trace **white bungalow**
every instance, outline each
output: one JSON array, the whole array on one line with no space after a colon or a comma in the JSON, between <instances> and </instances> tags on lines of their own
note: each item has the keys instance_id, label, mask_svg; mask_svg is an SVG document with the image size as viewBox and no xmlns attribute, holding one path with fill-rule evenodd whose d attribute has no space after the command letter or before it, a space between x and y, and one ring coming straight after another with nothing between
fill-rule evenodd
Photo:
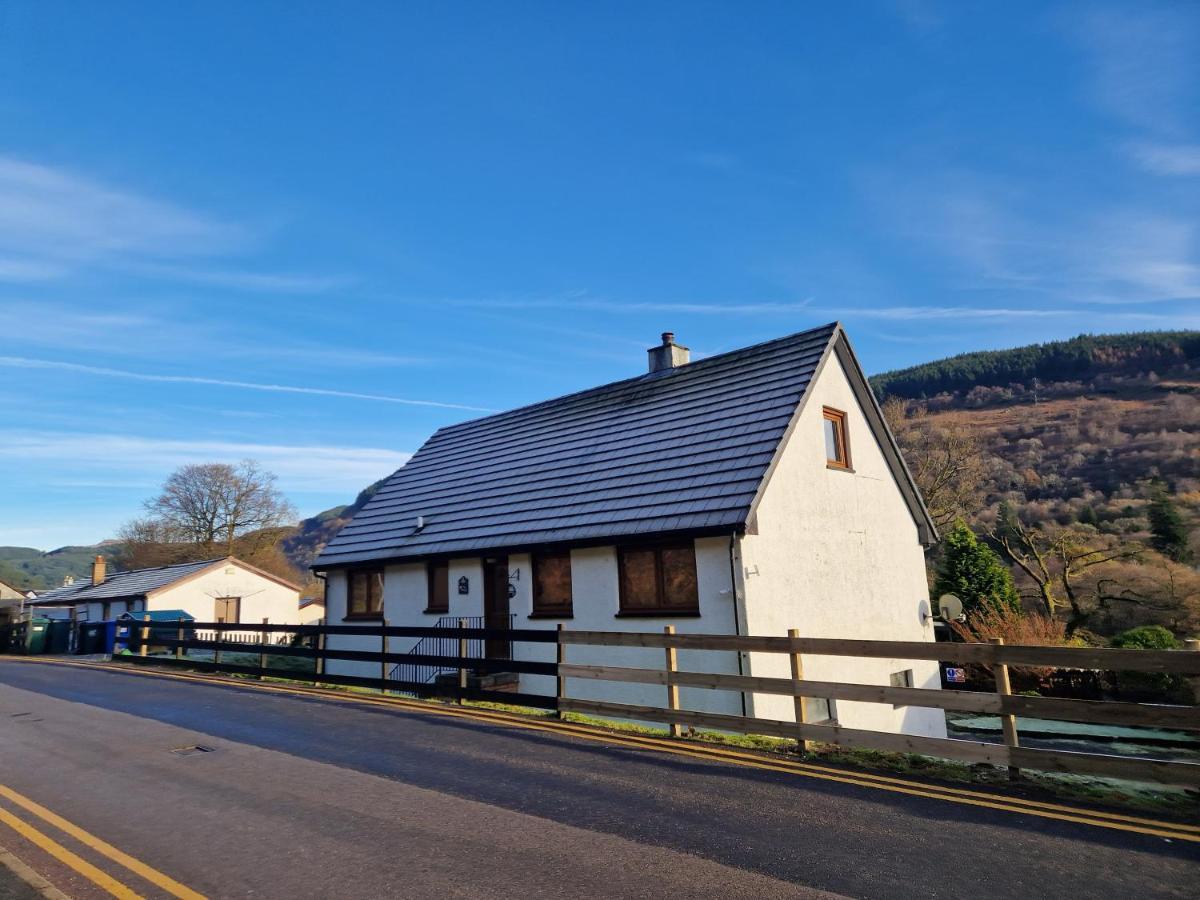
<instances>
[{"instance_id":1,"label":"white bungalow","mask_svg":"<svg viewBox=\"0 0 1200 900\"><path fill-rule=\"evenodd\" d=\"M931 642L923 548L936 539L936 532L840 324L831 325L695 362L668 332L650 352L648 374L440 430L388 481L321 552L313 567L326 575L328 622L449 625L461 617L519 628L662 632L780 635L795 627L804 636ZM806 679L938 688L934 662L805 656ZM809 721L831 719L851 727L945 736L943 714L936 710L844 701L812 700ZM793 720L791 697L682 688L682 708ZM788 677L790 661L782 654L681 651L680 669ZM662 706L661 686L570 680L568 696ZM661 668L662 650L568 646L569 662ZM378 637L329 636L329 649L378 650ZM516 643L511 650L520 659L552 661L554 646ZM552 695L552 677L522 674L520 690ZM377 665L329 660L329 673L375 674ZM508 644L490 641L487 655L507 659ZM393 638L392 652L404 651L406 641Z\"/></svg>"},{"instance_id":2,"label":"white bungalow","mask_svg":"<svg viewBox=\"0 0 1200 900\"><path fill-rule=\"evenodd\" d=\"M76 621L111 621L123 615L164 610L182 610L199 622L300 624L299 587L275 575L232 557L110 573L103 555L94 559L91 580L78 580L40 595L36 601L39 609L51 615L56 608L66 616L73 607Z\"/></svg>"}]
</instances>

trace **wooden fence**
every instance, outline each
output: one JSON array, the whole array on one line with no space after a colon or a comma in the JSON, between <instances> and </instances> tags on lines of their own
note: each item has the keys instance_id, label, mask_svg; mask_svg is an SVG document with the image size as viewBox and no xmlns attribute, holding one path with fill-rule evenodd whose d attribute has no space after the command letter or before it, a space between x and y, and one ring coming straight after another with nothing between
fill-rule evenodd
<instances>
[{"instance_id":1,"label":"wooden fence","mask_svg":"<svg viewBox=\"0 0 1200 900\"><path fill-rule=\"evenodd\" d=\"M197 670L294 679L456 699L488 700L549 710L663 723L677 736L682 726L770 736L842 746L912 753L996 766L1114 777L1200 787L1200 764L1107 754L1021 747L1015 716L1115 726L1141 726L1200 731L1200 707L1014 695L1009 691L1008 667L1030 666L1200 676L1200 642L1189 642L1189 649L1172 651L1021 646L992 643L932 643L813 638L693 634L594 631L322 625L305 626L133 623L127 638L135 662L183 665ZM1004 744L873 731L805 721L803 698L823 698L997 715L1001 720ZM989 692L902 687L808 680L803 677L803 658L810 655L919 660L991 666L996 688ZM555 662L421 654L391 652L390 638L456 638L460 647L473 638L557 645ZM680 709L679 687L794 697L796 722ZM791 662L791 678L680 671L675 658L678 650L786 654ZM575 678L662 686L662 707L571 698L568 684ZM662 669L569 663L570 646L661 648ZM467 671L520 673L555 677L555 696L469 688ZM433 684L397 681L388 671L403 662L457 669L460 677ZM378 638L380 650L334 650L325 645L331 634ZM379 676L327 673L329 659L379 665ZM279 659L310 660L305 671L279 666ZM191 651L212 652L211 659L188 656Z\"/></svg>"}]
</instances>

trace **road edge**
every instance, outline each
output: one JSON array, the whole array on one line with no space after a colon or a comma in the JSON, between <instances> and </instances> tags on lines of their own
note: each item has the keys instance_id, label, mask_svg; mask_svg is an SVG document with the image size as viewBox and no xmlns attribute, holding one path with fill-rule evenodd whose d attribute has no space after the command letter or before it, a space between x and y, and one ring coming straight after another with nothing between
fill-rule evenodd
<instances>
[{"instance_id":1,"label":"road edge","mask_svg":"<svg viewBox=\"0 0 1200 900\"><path fill-rule=\"evenodd\" d=\"M15 876L23 881L47 900L72 900L69 896L56 887L43 876L2 845L0 845L0 864L11 871Z\"/></svg>"}]
</instances>

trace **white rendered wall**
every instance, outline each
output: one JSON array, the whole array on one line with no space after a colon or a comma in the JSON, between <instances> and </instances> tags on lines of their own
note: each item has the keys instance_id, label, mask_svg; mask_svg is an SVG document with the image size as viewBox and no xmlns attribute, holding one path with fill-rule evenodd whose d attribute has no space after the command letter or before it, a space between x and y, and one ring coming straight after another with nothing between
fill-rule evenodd
<instances>
[{"instance_id":1,"label":"white rendered wall","mask_svg":"<svg viewBox=\"0 0 1200 900\"><path fill-rule=\"evenodd\" d=\"M434 626L444 617L469 617L482 615L482 562L477 557L449 561L449 613L425 613L428 600L425 563L390 565L385 568L383 599L383 616L389 626ZM332 571L327 575L326 592L327 623L333 625L348 625L361 624L365 627L377 627L384 623L380 620L345 620L347 596L346 577L343 571ZM326 649L380 652L383 644L378 636L328 635ZM325 670L331 674L378 678L381 669L377 663L329 659ZM390 653L403 653L413 648L420 638L389 638L388 649ZM464 576L468 579L468 594L458 594L458 580Z\"/></svg>"},{"instance_id":2,"label":"white rendered wall","mask_svg":"<svg viewBox=\"0 0 1200 900\"><path fill-rule=\"evenodd\" d=\"M298 624L300 620L299 611L299 591L231 562L214 568L196 577L150 594L147 598L146 609L150 611L183 609L198 622L213 622L215 615L216 599L222 597L240 597L240 622L257 624L266 619L273 624ZM120 614L117 610L119 604L114 603L112 607L114 617Z\"/></svg>"},{"instance_id":3,"label":"white rendered wall","mask_svg":"<svg viewBox=\"0 0 1200 900\"><path fill-rule=\"evenodd\" d=\"M613 547L584 548L571 551L573 614L571 619L529 618L532 611L532 587L529 555L510 556L510 576L518 592L511 602L517 628L555 630L560 621L567 630L633 632L662 632L665 626L673 625L678 633L734 633L736 620L731 585L730 538L700 538L695 541L700 617L619 617L617 548ZM666 688L662 686L569 678L566 685L567 697L652 706L666 706ZM567 645L565 655L567 663L662 669L666 663L663 649ZM741 715L740 694L682 687L679 700L682 708ZM678 666L682 670L737 674L737 654L711 651L679 651ZM556 684L551 676L521 675L521 691L553 696ZM554 662L555 645L517 644L515 650L519 658Z\"/></svg>"},{"instance_id":4,"label":"white rendered wall","mask_svg":"<svg viewBox=\"0 0 1200 900\"><path fill-rule=\"evenodd\" d=\"M700 617L619 617L617 552L613 546L572 550L573 618L532 618L532 581L529 554L515 554L508 557L509 580L516 592L509 602L515 628L554 631L560 622L568 629L632 632L660 631L670 623L681 633L733 633L735 624L728 537L697 539L696 549ZM389 625L434 625L440 615L423 613L427 597L424 563L386 567L383 608ZM666 706L666 688L661 686L572 679L567 682L567 696L633 704ZM450 618L483 615L483 568L479 557L450 561ZM663 649L571 646L566 649L567 662L663 669L665 658ZM684 709L741 714L741 699L738 693L682 688L680 700ZM738 661L735 653L704 651L681 651L678 656L679 669L737 674ZM343 624L346 607L345 573L334 571L327 577L326 598L329 624ZM380 667L373 663L327 660L326 672L376 678ZM329 635L328 648L379 651L379 637ZM514 643L515 659L554 662L555 644ZM556 687L554 677L522 674L519 690L553 697ZM401 654L416 644L416 638L391 638L388 650ZM457 594L459 577L468 577L469 594Z\"/></svg>"},{"instance_id":5,"label":"white rendered wall","mask_svg":"<svg viewBox=\"0 0 1200 900\"><path fill-rule=\"evenodd\" d=\"M741 543L745 582L747 632L754 635L784 635L794 627L805 637L933 641L933 628L921 620L928 594L923 553L916 525L858 404L836 355L831 354L810 392L810 396L757 509L757 534L744 536ZM937 662L804 655L806 679L888 685L890 673L912 668L914 687L939 688ZM836 715L839 723L848 727L945 736L944 714L940 710L836 700ZM845 410L853 472L826 467L822 406ZM794 704L790 697L758 694L753 697L753 716L794 721ZM790 662L784 654L750 654L750 675L790 677Z\"/></svg>"}]
</instances>

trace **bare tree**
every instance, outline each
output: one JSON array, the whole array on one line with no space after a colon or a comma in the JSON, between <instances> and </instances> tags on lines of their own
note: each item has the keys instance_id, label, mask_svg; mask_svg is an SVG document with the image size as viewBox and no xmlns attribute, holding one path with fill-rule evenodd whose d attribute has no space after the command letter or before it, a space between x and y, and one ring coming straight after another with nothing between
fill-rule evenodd
<instances>
[{"instance_id":1,"label":"bare tree","mask_svg":"<svg viewBox=\"0 0 1200 900\"><path fill-rule=\"evenodd\" d=\"M1006 504L1002 504L993 524L986 528L986 532L1011 562L1033 582L1051 618L1067 609L1066 634L1070 636L1087 623L1095 611L1094 594L1081 589L1080 580L1088 570L1135 558L1146 551L1140 544L1124 543L1114 536L1099 534L1095 529L1085 526L1063 527L1048 525L1025 525L1018 513Z\"/></svg>"},{"instance_id":2,"label":"bare tree","mask_svg":"<svg viewBox=\"0 0 1200 900\"><path fill-rule=\"evenodd\" d=\"M940 530L950 525L957 519L972 520L983 504L987 457L979 441L971 431L949 419L932 416L924 404L910 406L901 398L890 398L882 406L885 418L900 446L905 459L935 524Z\"/></svg>"},{"instance_id":3,"label":"bare tree","mask_svg":"<svg viewBox=\"0 0 1200 900\"><path fill-rule=\"evenodd\" d=\"M1130 561L1106 568L1088 586L1108 628L1114 630L1145 624L1160 624L1178 635L1192 635L1200 625L1200 571L1148 550L1140 562Z\"/></svg>"},{"instance_id":4,"label":"bare tree","mask_svg":"<svg viewBox=\"0 0 1200 900\"><path fill-rule=\"evenodd\" d=\"M276 477L251 460L245 460L235 466L222 463L192 464L179 468L168 477L160 494L144 503L149 518L126 526L147 535L157 535L171 542L190 544L208 553L222 552L232 556L239 540L265 531L273 542L278 536L269 536L269 531L291 523L296 517L296 510L275 487Z\"/></svg>"}]
</instances>

